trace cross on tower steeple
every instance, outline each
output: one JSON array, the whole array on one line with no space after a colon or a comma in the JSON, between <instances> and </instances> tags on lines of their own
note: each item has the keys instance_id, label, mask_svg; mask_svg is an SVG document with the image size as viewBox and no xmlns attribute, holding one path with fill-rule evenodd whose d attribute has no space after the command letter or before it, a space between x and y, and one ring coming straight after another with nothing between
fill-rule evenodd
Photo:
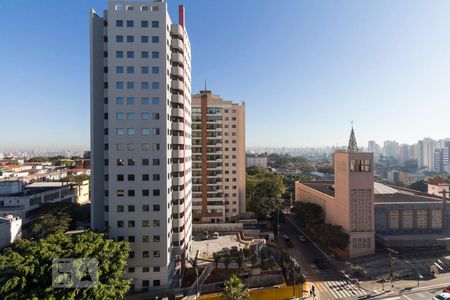
<instances>
[{"instance_id":1,"label":"cross on tower steeple","mask_svg":"<svg viewBox=\"0 0 450 300\"><path fill-rule=\"evenodd\" d=\"M359 152L358 146L357 145L356 138L354 132L353 125L353 121L351 121L352 127L349 141L348 145L347 152Z\"/></svg>"}]
</instances>

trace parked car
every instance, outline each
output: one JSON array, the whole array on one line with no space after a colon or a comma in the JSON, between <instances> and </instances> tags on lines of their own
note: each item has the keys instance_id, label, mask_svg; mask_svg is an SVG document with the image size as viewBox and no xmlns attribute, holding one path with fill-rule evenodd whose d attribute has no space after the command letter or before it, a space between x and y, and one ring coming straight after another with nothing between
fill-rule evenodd
<instances>
[{"instance_id":1,"label":"parked car","mask_svg":"<svg viewBox=\"0 0 450 300\"><path fill-rule=\"evenodd\" d=\"M299 241L303 243L306 243L308 240L304 235L300 234L298 236Z\"/></svg>"},{"instance_id":2,"label":"parked car","mask_svg":"<svg viewBox=\"0 0 450 300\"><path fill-rule=\"evenodd\" d=\"M445 293L450 293L450 286L448 286L444 288L443 291Z\"/></svg>"},{"instance_id":3,"label":"parked car","mask_svg":"<svg viewBox=\"0 0 450 300\"><path fill-rule=\"evenodd\" d=\"M204 231L202 236L202 240L208 240L209 239L209 235L208 231Z\"/></svg>"},{"instance_id":4,"label":"parked car","mask_svg":"<svg viewBox=\"0 0 450 300\"><path fill-rule=\"evenodd\" d=\"M440 294L433 297L432 299L435 300L446 300L450 299L450 293L446 292L444 292Z\"/></svg>"},{"instance_id":5,"label":"parked car","mask_svg":"<svg viewBox=\"0 0 450 300\"><path fill-rule=\"evenodd\" d=\"M213 239L218 239L219 237L219 233L218 232L214 232L213 235Z\"/></svg>"},{"instance_id":6,"label":"parked car","mask_svg":"<svg viewBox=\"0 0 450 300\"><path fill-rule=\"evenodd\" d=\"M319 258L315 258L313 261L313 263L318 269L322 270L327 268L327 266L323 260Z\"/></svg>"}]
</instances>

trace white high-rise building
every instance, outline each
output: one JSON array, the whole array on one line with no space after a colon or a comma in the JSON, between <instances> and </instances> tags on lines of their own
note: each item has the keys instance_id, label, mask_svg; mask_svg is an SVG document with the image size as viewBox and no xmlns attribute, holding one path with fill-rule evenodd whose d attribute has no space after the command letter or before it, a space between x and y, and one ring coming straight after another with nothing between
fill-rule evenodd
<instances>
[{"instance_id":1,"label":"white high-rise building","mask_svg":"<svg viewBox=\"0 0 450 300\"><path fill-rule=\"evenodd\" d=\"M426 138L424 139L419 141L418 144L418 165L419 169L425 169L429 171L433 171L434 169L434 151L436 147L436 141L430 138Z\"/></svg>"},{"instance_id":2,"label":"white high-rise building","mask_svg":"<svg viewBox=\"0 0 450 300\"><path fill-rule=\"evenodd\" d=\"M102 17L91 11L90 16L91 88L91 146L93 182L93 201L91 211L91 226L95 231L109 228L108 233L112 239L130 242L133 251L128 262L127 277L133 278L133 287L137 290L159 289L170 285L179 262L184 263L191 245L192 220L191 181L191 62L190 44L184 21L184 6L179 6L179 24L172 23L166 4L162 1L140 2L110 1Z\"/></svg>"}]
</instances>

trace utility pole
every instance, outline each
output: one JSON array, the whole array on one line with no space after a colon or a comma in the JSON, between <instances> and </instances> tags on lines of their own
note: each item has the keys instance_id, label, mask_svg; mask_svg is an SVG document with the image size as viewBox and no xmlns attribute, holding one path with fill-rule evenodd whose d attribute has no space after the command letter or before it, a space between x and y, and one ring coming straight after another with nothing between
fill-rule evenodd
<instances>
[{"instance_id":1,"label":"utility pole","mask_svg":"<svg viewBox=\"0 0 450 300\"><path fill-rule=\"evenodd\" d=\"M392 288L394 287L393 282L393 263L392 258L393 260L392 253L397 254L398 254L398 252L390 248L387 248L387 249L389 256L390 271L390 275L391 287Z\"/></svg>"}]
</instances>

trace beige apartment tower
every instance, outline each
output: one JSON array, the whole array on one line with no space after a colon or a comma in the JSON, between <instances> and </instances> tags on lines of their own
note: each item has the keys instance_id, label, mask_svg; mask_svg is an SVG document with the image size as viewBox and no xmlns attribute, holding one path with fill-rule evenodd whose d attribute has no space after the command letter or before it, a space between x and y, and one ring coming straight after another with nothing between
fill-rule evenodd
<instances>
[{"instance_id":1,"label":"beige apartment tower","mask_svg":"<svg viewBox=\"0 0 450 300\"><path fill-rule=\"evenodd\" d=\"M192 180L193 222L202 223L216 223L233 222L239 214L245 212L245 192L246 188L245 175L245 103L238 104L224 99L205 89L198 94L192 96Z\"/></svg>"}]
</instances>

